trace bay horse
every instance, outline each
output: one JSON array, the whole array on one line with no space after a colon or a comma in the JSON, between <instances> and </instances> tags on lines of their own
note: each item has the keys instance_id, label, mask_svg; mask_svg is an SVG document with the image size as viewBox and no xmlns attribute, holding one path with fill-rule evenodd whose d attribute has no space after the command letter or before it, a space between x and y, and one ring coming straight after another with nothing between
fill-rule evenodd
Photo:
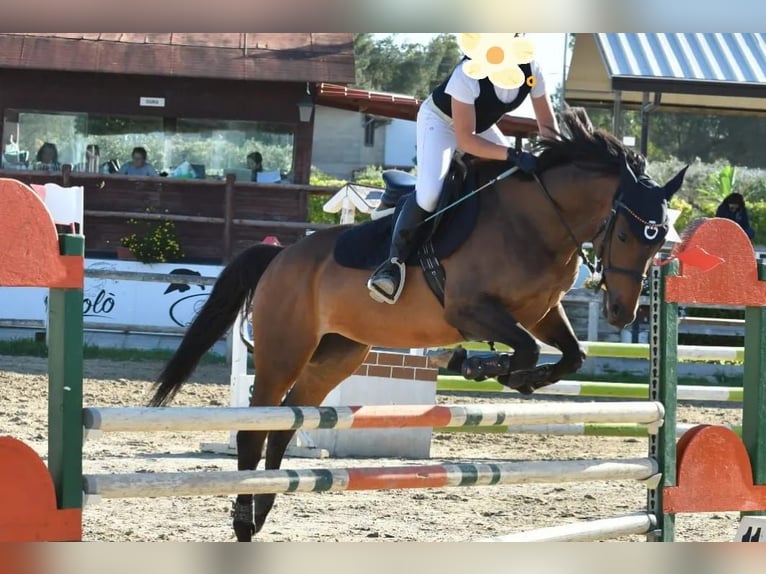
<instances>
[{"instance_id":1,"label":"bay horse","mask_svg":"<svg viewBox=\"0 0 766 574\"><path fill-rule=\"evenodd\" d=\"M227 332L240 312L249 307L253 320L253 357L256 374L250 406L318 406L335 386L355 372L373 346L387 348L430 348L453 345L470 339L502 343L514 349L497 380L526 394L579 370L586 358L560 302L577 277L581 262L581 242L592 241L602 275L600 287L604 290L604 314L611 325L621 328L634 320L644 277L668 230L667 203L682 184L686 167L662 187L645 174L645 160L606 131L594 129L583 109L571 108L561 114L559 137L539 141L539 169L534 177L516 172L480 191L477 224L459 248L441 262L447 274L443 306L429 289L422 273L410 270L405 289L395 306L374 302L365 287L370 270L342 267L333 256L338 236L349 226L338 226L318 231L287 247L258 244L243 251L223 269L209 297L156 382L149 406L167 406L206 351ZM265 468L278 469L294 431L238 431L238 470L256 470L268 434ZM248 541L262 529L276 495L240 495L233 504L233 525L238 541ZM559 362L537 366L540 347L536 339L561 350ZM510 166L504 162L486 162L495 166L483 180Z\"/></svg>"}]
</instances>

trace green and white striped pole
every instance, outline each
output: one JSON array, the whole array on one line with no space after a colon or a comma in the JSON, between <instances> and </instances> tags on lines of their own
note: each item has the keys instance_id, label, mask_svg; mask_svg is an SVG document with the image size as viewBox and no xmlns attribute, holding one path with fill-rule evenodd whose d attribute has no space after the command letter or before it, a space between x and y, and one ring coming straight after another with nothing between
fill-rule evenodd
<instances>
[{"instance_id":1,"label":"green and white striped pole","mask_svg":"<svg viewBox=\"0 0 766 574\"><path fill-rule=\"evenodd\" d=\"M83 433L82 418L83 396L83 288L53 288L49 290L48 308L49 312L49 342L48 355L49 377L48 424L48 466L53 480L59 509L82 508L82 455ZM76 235L59 235L61 255L84 256L84 237Z\"/></svg>"},{"instance_id":2,"label":"green and white striped pole","mask_svg":"<svg viewBox=\"0 0 766 574\"><path fill-rule=\"evenodd\" d=\"M665 265L652 267L650 273L650 358L649 400L661 402L665 408L665 419L657 434L649 436L649 457L657 461L661 479L655 488L647 491L647 511L656 517L657 528L647 534L647 541L673 542L675 538L675 515L663 513L663 487L676 486L676 456L677 394L676 389L678 352L678 304L666 301L666 280L669 275L678 275L678 260L673 260Z\"/></svg>"},{"instance_id":3,"label":"green and white striped pole","mask_svg":"<svg viewBox=\"0 0 766 574\"><path fill-rule=\"evenodd\" d=\"M745 359L743 386L744 393L743 404L743 423L742 438L749 455L752 466L754 484L759 485L766 484L766 427L766 306L750 307L745 308ZM766 265L758 262L758 278L762 281L766 279ZM744 512L740 515L766 515L766 512Z\"/></svg>"}]
</instances>

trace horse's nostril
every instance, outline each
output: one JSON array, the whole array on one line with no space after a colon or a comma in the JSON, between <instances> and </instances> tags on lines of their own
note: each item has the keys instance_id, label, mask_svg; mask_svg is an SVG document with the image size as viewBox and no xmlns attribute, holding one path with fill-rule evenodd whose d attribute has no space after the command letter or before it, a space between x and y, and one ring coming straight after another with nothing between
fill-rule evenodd
<instances>
[{"instance_id":1,"label":"horse's nostril","mask_svg":"<svg viewBox=\"0 0 766 574\"><path fill-rule=\"evenodd\" d=\"M618 316L623 308L619 302L615 302L610 305L610 311L614 316Z\"/></svg>"}]
</instances>

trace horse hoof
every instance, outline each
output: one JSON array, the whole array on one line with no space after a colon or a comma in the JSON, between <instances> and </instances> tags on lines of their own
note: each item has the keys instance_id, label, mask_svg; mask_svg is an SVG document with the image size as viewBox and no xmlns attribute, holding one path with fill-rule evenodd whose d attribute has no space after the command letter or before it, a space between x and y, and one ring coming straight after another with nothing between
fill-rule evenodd
<instances>
[{"instance_id":1,"label":"horse hoof","mask_svg":"<svg viewBox=\"0 0 766 574\"><path fill-rule=\"evenodd\" d=\"M233 524L233 528L235 532L236 536L238 542L251 542L253 535L257 532L255 526L252 522L243 522L235 521Z\"/></svg>"},{"instance_id":2,"label":"horse hoof","mask_svg":"<svg viewBox=\"0 0 766 574\"><path fill-rule=\"evenodd\" d=\"M519 372L508 375L497 376L497 379L501 384L526 396L533 394L537 387L530 383L524 381L525 377L519 376Z\"/></svg>"}]
</instances>

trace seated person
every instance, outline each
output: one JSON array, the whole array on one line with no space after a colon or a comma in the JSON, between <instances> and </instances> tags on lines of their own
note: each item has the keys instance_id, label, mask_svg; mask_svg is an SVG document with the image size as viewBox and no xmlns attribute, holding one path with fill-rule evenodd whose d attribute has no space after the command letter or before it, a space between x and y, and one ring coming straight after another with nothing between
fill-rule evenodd
<instances>
[{"instance_id":1,"label":"seated person","mask_svg":"<svg viewBox=\"0 0 766 574\"><path fill-rule=\"evenodd\" d=\"M251 172L251 182L258 182L258 173L263 171L262 160L262 155L258 151L248 154L247 158L247 165Z\"/></svg>"},{"instance_id":2,"label":"seated person","mask_svg":"<svg viewBox=\"0 0 766 574\"><path fill-rule=\"evenodd\" d=\"M744 199L742 195L738 193L730 193L719 205L716 212L716 217L729 219L734 221L739 224L752 241L756 231L749 225L749 218Z\"/></svg>"},{"instance_id":3,"label":"seated person","mask_svg":"<svg viewBox=\"0 0 766 574\"><path fill-rule=\"evenodd\" d=\"M73 171L83 172L98 173L100 171L100 150L98 145L93 144L89 144L86 146L85 157L85 161L73 167Z\"/></svg>"},{"instance_id":4,"label":"seated person","mask_svg":"<svg viewBox=\"0 0 766 574\"><path fill-rule=\"evenodd\" d=\"M147 157L147 151L142 147L135 147L132 152L132 161L129 163L123 164L119 171L120 174L138 176L158 176L158 173L152 165L146 161Z\"/></svg>"},{"instance_id":5,"label":"seated person","mask_svg":"<svg viewBox=\"0 0 766 574\"><path fill-rule=\"evenodd\" d=\"M61 167L58 161L58 153L56 145L46 141L39 149L36 156L36 161L34 165L34 169L39 170L56 171L60 171Z\"/></svg>"}]
</instances>

